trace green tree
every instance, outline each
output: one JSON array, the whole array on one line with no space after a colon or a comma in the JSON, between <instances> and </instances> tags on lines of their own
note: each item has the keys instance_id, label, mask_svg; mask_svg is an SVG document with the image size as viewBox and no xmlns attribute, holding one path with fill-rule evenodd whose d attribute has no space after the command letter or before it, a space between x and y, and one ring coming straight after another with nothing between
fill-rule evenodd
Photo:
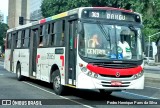
<instances>
[{"instance_id":1,"label":"green tree","mask_svg":"<svg viewBox=\"0 0 160 108\"><path fill-rule=\"evenodd\" d=\"M86 7L93 6L93 7L108 6L115 7L127 9L132 9L133 11L141 13L142 15L144 27L143 32L146 37L146 41L148 38L148 36L153 34L159 31L160 25L160 0L43 0L43 2L41 6L42 14L44 17L48 17L65 11L75 8L79 7L88 6ZM156 36L152 38L151 38L154 42L157 38Z\"/></svg>"},{"instance_id":2,"label":"green tree","mask_svg":"<svg viewBox=\"0 0 160 108\"><path fill-rule=\"evenodd\" d=\"M128 5L125 1L127 0L121 0L119 3L119 0L43 0L41 7L42 14L44 17L48 17L62 12L76 8L80 7L84 7L87 6L85 7L94 6L92 7L98 6L96 7L105 6L120 7L126 7Z\"/></svg>"},{"instance_id":3,"label":"green tree","mask_svg":"<svg viewBox=\"0 0 160 108\"><path fill-rule=\"evenodd\" d=\"M142 18L144 26L143 32L145 36L147 42L148 39L148 35L149 36L155 33L159 32L160 24L160 0L144 0L134 1L132 0L131 2L133 10L142 14ZM152 39L151 37L151 40L154 41L158 38L158 34L156 37L155 35Z\"/></svg>"},{"instance_id":4,"label":"green tree","mask_svg":"<svg viewBox=\"0 0 160 108\"><path fill-rule=\"evenodd\" d=\"M43 0L41 7L42 14L44 17L48 17L62 12L75 8L82 6L90 6L88 1L86 0L77 0L79 1L75 0Z\"/></svg>"},{"instance_id":5,"label":"green tree","mask_svg":"<svg viewBox=\"0 0 160 108\"><path fill-rule=\"evenodd\" d=\"M7 37L6 36L6 33L8 29L9 28L7 24L3 23L0 22L0 46L3 46L4 44L3 38Z\"/></svg>"}]
</instances>

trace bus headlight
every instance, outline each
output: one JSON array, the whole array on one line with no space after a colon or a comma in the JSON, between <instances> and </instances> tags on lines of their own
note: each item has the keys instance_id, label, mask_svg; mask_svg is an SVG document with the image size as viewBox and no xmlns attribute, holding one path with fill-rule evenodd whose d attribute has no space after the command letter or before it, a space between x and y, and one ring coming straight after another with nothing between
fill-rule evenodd
<instances>
[{"instance_id":1,"label":"bus headlight","mask_svg":"<svg viewBox=\"0 0 160 108\"><path fill-rule=\"evenodd\" d=\"M91 76L92 74L92 72L90 70L88 73L88 76Z\"/></svg>"},{"instance_id":2,"label":"bus headlight","mask_svg":"<svg viewBox=\"0 0 160 108\"><path fill-rule=\"evenodd\" d=\"M87 68L86 67L82 67L81 70L81 71L85 73L86 71L87 73Z\"/></svg>"},{"instance_id":3,"label":"bus headlight","mask_svg":"<svg viewBox=\"0 0 160 108\"><path fill-rule=\"evenodd\" d=\"M93 72L88 70L84 65L80 63L79 65L82 72L87 75L93 78L98 78L98 74L97 74Z\"/></svg>"},{"instance_id":4,"label":"bus headlight","mask_svg":"<svg viewBox=\"0 0 160 108\"><path fill-rule=\"evenodd\" d=\"M98 78L98 74L94 74L94 78Z\"/></svg>"},{"instance_id":5,"label":"bus headlight","mask_svg":"<svg viewBox=\"0 0 160 108\"><path fill-rule=\"evenodd\" d=\"M142 70L141 72L135 75L134 76L135 79L137 79L141 77L142 76L143 76L144 71Z\"/></svg>"}]
</instances>

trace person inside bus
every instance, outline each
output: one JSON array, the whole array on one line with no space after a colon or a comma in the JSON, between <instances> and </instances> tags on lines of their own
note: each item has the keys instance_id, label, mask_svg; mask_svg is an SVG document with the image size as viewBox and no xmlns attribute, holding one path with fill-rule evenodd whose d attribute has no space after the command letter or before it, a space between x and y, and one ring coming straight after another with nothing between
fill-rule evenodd
<instances>
[{"instance_id":1,"label":"person inside bus","mask_svg":"<svg viewBox=\"0 0 160 108\"><path fill-rule=\"evenodd\" d=\"M99 48L101 46L99 41L98 36L97 34L93 34L91 38L92 39L89 39L88 43L88 47L93 48Z\"/></svg>"},{"instance_id":2,"label":"person inside bus","mask_svg":"<svg viewBox=\"0 0 160 108\"><path fill-rule=\"evenodd\" d=\"M122 50L122 53L123 59L131 59L132 57L131 48L128 43L127 41L127 37L128 38L131 36L130 31L126 30L122 30L120 34L120 41L118 43L118 48L119 46Z\"/></svg>"}]
</instances>

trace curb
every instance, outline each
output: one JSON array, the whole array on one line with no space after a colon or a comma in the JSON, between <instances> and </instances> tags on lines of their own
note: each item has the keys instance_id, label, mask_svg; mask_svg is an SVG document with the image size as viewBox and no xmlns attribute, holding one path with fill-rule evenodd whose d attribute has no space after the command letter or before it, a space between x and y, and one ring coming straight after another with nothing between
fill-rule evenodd
<instances>
[{"instance_id":1,"label":"curb","mask_svg":"<svg viewBox=\"0 0 160 108\"><path fill-rule=\"evenodd\" d=\"M156 81L160 82L160 74L149 73L145 73L145 80L147 80L148 82L148 80L152 81Z\"/></svg>"},{"instance_id":2,"label":"curb","mask_svg":"<svg viewBox=\"0 0 160 108\"><path fill-rule=\"evenodd\" d=\"M160 65L155 66L151 66L147 65L145 67L144 65L144 70L149 70L156 71L160 71Z\"/></svg>"},{"instance_id":3,"label":"curb","mask_svg":"<svg viewBox=\"0 0 160 108\"><path fill-rule=\"evenodd\" d=\"M156 68L152 67L153 68L144 68L144 70L156 71L160 71L160 68Z\"/></svg>"}]
</instances>

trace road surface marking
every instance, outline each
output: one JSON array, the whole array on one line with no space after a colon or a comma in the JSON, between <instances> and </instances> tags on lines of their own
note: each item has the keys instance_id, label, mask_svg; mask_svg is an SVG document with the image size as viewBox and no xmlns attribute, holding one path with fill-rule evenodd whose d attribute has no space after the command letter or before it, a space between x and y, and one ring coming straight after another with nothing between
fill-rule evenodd
<instances>
[{"instance_id":1,"label":"road surface marking","mask_svg":"<svg viewBox=\"0 0 160 108\"><path fill-rule=\"evenodd\" d=\"M160 90L160 88L148 86L146 86L144 87L156 89Z\"/></svg>"},{"instance_id":2,"label":"road surface marking","mask_svg":"<svg viewBox=\"0 0 160 108\"><path fill-rule=\"evenodd\" d=\"M64 99L68 100L81 105L88 108L94 108L94 107L87 105L84 104L77 101L75 101L63 96L59 96L60 97ZM54 93L39 87L24 81L23 82L29 85L39 89L48 93L58 96L59 95L57 95Z\"/></svg>"},{"instance_id":3,"label":"road surface marking","mask_svg":"<svg viewBox=\"0 0 160 108\"><path fill-rule=\"evenodd\" d=\"M129 94L142 97L152 99L159 99L157 98L151 97L143 95L141 95L129 92L123 91L121 92Z\"/></svg>"}]
</instances>

